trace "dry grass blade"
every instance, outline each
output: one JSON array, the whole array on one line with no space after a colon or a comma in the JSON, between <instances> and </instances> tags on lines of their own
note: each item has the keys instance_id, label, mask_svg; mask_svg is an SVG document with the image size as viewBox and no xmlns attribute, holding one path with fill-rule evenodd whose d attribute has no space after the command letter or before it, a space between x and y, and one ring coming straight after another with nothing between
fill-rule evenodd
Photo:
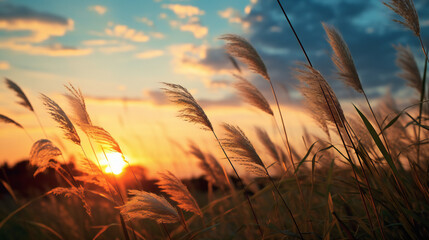
<instances>
[{"instance_id":1,"label":"dry grass blade","mask_svg":"<svg viewBox=\"0 0 429 240\"><path fill-rule=\"evenodd\" d=\"M75 144L80 145L80 139L74 126L66 114L58 104L54 101L42 93L41 95L43 102L52 118L58 123L60 128L63 129L66 139L68 139L74 142Z\"/></svg>"},{"instance_id":2,"label":"dry grass blade","mask_svg":"<svg viewBox=\"0 0 429 240\"><path fill-rule=\"evenodd\" d=\"M93 139L99 144L111 151L117 152L122 154L123 155L122 151L118 143L111 135L111 134L101 127L90 125L81 125L82 129L89 137Z\"/></svg>"},{"instance_id":3,"label":"dry grass blade","mask_svg":"<svg viewBox=\"0 0 429 240\"><path fill-rule=\"evenodd\" d=\"M261 92L252 84L244 78L240 76L237 75L233 75L237 78L238 82L234 83L234 88L236 88L242 98L247 102L252 105L269 114L273 116L273 112L268 102Z\"/></svg>"},{"instance_id":4,"label":"dry grass blade","mask_svg":"<svg viewBox=\"0 0 429 240\"><path fill-rule=\"evenodd\" d=\"M159 223L174 223L180 221L179 216L176 210L164 197L151 193L143 191L135 190L129 190L129 194L133 195L124 205L120 207L120 212L130 220L137 219L151 219Z\"/></svg>"},{"instance_id":5,"label":"dry grass blade","mask_svg":"<svg viewBox=\"0 0 429 240\"><path fill-rule=\"evenodd\" d=\"M21 88L15 83L11 80L7 78L5 78L5 82L6 82L8 88L14 91L18 97L21 101L17 102L21 105L29 109L29 110L34 112L33 106L31 104L29 100Z\"/></svg>"},{"instance_id":6,"label":"dry grass blade","mask_svg":"<svg viewBox=\"0 0 429 240\"><path fill-rule=\"evenodd\" d=\"M336 123L341 123L345 119L343 111L339 102L334 92L320 72L308 65L302 64L303 68L295 68L295 76L302 84L299 89L305 98L307 106L312 113L319 125L322 126L323 130L327 131L327 123L335 124ZM332 117L331 110L333 111L334 118ZM333 100L332 102L330 96L332 96ZM327 101L329 104L328 106Z\"/></svg>"},{"instance_id":7,"label":"dry grass blade","mask_svg":"<svg viewBox=\"0 0 429 240\"><path fill-rule=\"evenodd\" d=\"M179 207L187 211L192 212L198 215L202 216L202 213L196 201L187 188L177 177L167 170L165 173L159 173L159 180L157 184L162 191L170 196L171 199L177 202Z\"/></svg>"},{"instance_id":8,"label":"dry grass blade","mask_svg":"<svg viewBox=\"0 0 429 240\"><path fill-rule=\"evenodd\" d=\"M405 47L401 45L399 45L394 47L397 51L397 56L396 63L399 68L401 68L402 72L397 75L402 78L408 82L408 85L415 89L421 94L422 92L422 81L417 64L413 55L409 47Z\"/></svg>"},{"instance_id":9,"label":"dry grass blade","mask_svg":"<svg viewBox=\"0 0 429 240\"><path fill-rule=\"evenodd\" d=\"M413 0L392 0L387 3L385 2L382 3L385 5L393 11L403 19L401 20L397 20L395 19L394 21L399 23L403 25L413 31L416 36L420 36L420 30L418 14L417 13L414 5Z\"/></svg>"},{"instance_id":10,"label":"dry grass blade","mask_svg":"<svg viewBox=\"0 0 429 240\"><path fill-rule=\"evenodd\" d=\"M176 84L167 83L163 83L166 87L162 89L171 101L183 107L179 112L178 116L189 122L202 125L203 129L213 131L213 128L211 123L204 111L194 98L188 91L188 90L180 85Z\"/></svg>"},{"instance_id":11,"label":"dry grass blade","mask_svg":"<svg viewBox=\"0 0 429 240\"><path fill-rule=\"evenodd\" d=\"M191 142L190 145L190 149L191 147L190 153L200 160L198 164L200 168L204 171L206 180L211 183L220 187L223 187L227 185L223 171L222 167L220 165L214 156L210 154L204 154L199 147L195 144Z\"/></svg>"},{"instance_id":12,"label":"dry grass blade","mask_svg":"<svg viewBox=\"0 0 429 240\"><path fill-rule=\"evenodd\" d=\"M322 23L323 26L327 35L327 39L329 44L330 44L333 51L332 60L336 66L340 76L341 80L346 84L350 86L360 93L364 93L361 83L353 60L349 49L346 43L340 33L334 27L324 23Z\"/></svg>"},{"instance_id":13,"label":"dry grass blade","mask_svg":"<svg viewBox=\"0 0 429 240\"><path fill-rule=\"evenodd\" d=\"M267 176L267 172L263 163L253 146L242 130L238 127L228 124L224 123L222 126L226 132L226 138L222 140L225 147L230 151L234 153L234 157L232 159L237 162L241 165L245 166L247 170L259 176Z\"/></svg>"},{"instance_id":14,"label":"dry grass blade","mask_svg":"<svg viewBox=\"0 0 429 240\"><path fill-rule=\"evenodd\" d=\"M226 48L227 53L236 58L240 59L243 63L247 64L250 70L258 74L259 74L267 80L270 81L270 78L265 65L263 61L257 52L251 44L245 39L237 35L233 34L225 34L220 37L220 39L227 41L225 48Z\"/></svg>"},{"instance_id":15,"label":"dry grass blade","mask_svg":"<svg viewBox=\"0 0 429 240\"><path fill-rule=\"evenodd\" d=\"M6 116L2 114L0 114L0 122L9 123L7 124L12 124L22 129L23 129L23 126L15 121Z\"/></svg>"},{"instance_id":16,"label":"dry grass blade","mask_svg":"<svg viewBox=\"0 0 429 240\"><path fill-rule=\"evenodd\" d=\"M34 174L35 177L38 173L45 171L48 167L57 168L60 166L55 162L50 161L55 160L58 156L62 155L60 149L53 145L53 144L50 140L44 139L40 139L34 143L31 149L30 154L29 161L30 159L30 164L38 167L38 168Z\"/></svg>"},{"instance_id":17,"label":"dry grass blade","mask_svg":"<svg viewBox=\"0 0 429 240\"><path fill-rule=\"evenodd\" d=\"M65 94L69 102L69 103L73 110L76 118L77 123L79 126L84 125L92 125L92 123L86 108L86 106L84 98L80 89L76 89L73 85L69 83L69 86L65 85L65 88L68 90L69 94Z\"/></svg>"}]
</instances>

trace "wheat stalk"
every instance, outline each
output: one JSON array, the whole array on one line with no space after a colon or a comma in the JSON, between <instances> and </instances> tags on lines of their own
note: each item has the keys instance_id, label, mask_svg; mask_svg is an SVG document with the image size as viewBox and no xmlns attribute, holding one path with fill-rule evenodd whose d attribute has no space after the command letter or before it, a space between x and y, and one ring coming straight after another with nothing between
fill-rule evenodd
<instances>
[{"instance_id":1,"label":"wheat stalk","mask_svg":"<svg viewBox=\"0 0 429 240\"><path fill-rule=\"evenodd\" d=\"M50 140L46 139L40 139L33 144L31 149L30 154L29 160L31 165L37 166L38 168L34 174L34 176L38 175L39 173L44 172L47 168L51 168L58 169L59 165L58 163L50 161L55 160L58 156L62 155L61 150L55 146L53 144Z\"/></svg>"}]
</instances>

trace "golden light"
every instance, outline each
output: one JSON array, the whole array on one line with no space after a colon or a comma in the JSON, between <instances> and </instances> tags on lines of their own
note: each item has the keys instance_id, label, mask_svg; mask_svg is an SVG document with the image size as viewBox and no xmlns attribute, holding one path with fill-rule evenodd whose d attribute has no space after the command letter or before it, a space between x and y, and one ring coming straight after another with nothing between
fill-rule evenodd
<instances>
[{"instance_id":1,"label":"golden light","mask_svg":"<svg viewBox=\"0 0 429 240\"><path fill-rule=\"evenodd\" d=\"M123 170L126 165L126 163L123 159L121 154L119 153L114 152L112 153L106 153L106 156L105 158L104 153L101 159L105 159L104 160L99 162L102 166L105 173L112 173L116 175L120 174ZM107 156L108 161L106 161L106 158Z\"/></svg>"}]
</instances>

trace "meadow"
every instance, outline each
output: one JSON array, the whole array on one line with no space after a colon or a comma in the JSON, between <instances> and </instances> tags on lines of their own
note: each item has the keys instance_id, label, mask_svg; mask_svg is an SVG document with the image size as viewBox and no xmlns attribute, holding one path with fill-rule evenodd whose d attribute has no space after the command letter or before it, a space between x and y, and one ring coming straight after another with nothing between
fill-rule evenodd
<instances>
[{"instance_id":1,"label":"meadow","mask_svg":"<svg viewBox=\"0 0 429 240\"><path fill-rule=\"evenodd\" d=\"M65 159L61 147L46 138L34 141L28 160L13 167L2 165L0 201L0 239L7 239L427 239L429 235L429 111L426 76L428 59L426 47L423 42L419 19L412 0L392 0L385 3L387 11L392 10L396 15L394 20L405 28L404 34L414 34L422 49L414 53L408 46L396 45L398 69L401 77L415 93L404 107L398 107L393 96L388 95L375 104L368 98L347 44L336 27L322 22L326 36L320 36L321 41L325 38L331 46L331 58L337 70L336 81L342 81L345 86L360 94L364 105L345 110L325 77L313 66L287 13L278 0L285 17L284 23L289 25L307 62L294 65L294 77L300 82L299 91L303 97L303 107L307 108L320 129L321 134L304 130L300 147L292 144L288 134L291 130L284 120L293 117L282 111L278 95L282 94L257 51L258 46L235 34L226 34L219 37L225 42L225 49L235 70L233 87L242 100L273 119L279 138L275 138L265 129L257 127L251 135L238 126L227 123L214 124L186 87L175 83L162 83L162 91L177 108L178 117L195 125L194 135L206 131L218 146L218 153L210 152L197 143L190 143L183 153L188 157L198 159L198 167L205 173L200 179L181 179L167 170L157 174L155 179L147 178L145 168L128 164L120 145L107 130L94 124L88 111L82 91L71 84L64 85L70 112L65 112L61 106L48 96L41 94L45 109L63 133L62 138L81 148L74 159ZM19 85L12 80L6 78L4 83L16 96L20 105L35 114L35 118L43 129L36 110ZM272 96L266 96L244 77L243 70L237 62L247 66L246 70L255 74L271 88ZM120 157L126 167L123 173L115 175L112 161L113 153ZM25 127L8 116L0 114L0 123L26 131ZM424 56L424 68L420 70L413 54ZM112 171L108 172L100 164L106 161ZM90 149L84 149L83 143L90 145ZM220 151L224 159L216 159ZM275 99L271 105L267 99ZM229 172L221 162L228 165Z\"/></svg>"}]
</instances>

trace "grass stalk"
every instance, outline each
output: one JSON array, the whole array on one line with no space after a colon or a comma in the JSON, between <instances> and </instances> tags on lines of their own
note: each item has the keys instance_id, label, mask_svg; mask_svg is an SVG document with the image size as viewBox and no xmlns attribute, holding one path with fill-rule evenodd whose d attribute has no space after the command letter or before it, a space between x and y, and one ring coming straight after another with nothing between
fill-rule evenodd
<instances>
[{"instance_id":1,"label":"grass stalk","mask_svg":"<svg viewBox=\"0 0 429 240\"><path fill-rule=\"evenodd\" d=\"M223 152L232 168L236 176L240 183L243 187L245 190L245 186L244 183L238 173L232 162L228 156L225 150L217 136L214 130L212 132L215 138ZM262 238L264 237L264 233L259 223L259 221L254 209L253 205L248 195L244 190L244 194L247 199L247 201L253 215L255 221L258 227L258 229L261 235L261 239Z\"/></svg>"}]
</instances>

